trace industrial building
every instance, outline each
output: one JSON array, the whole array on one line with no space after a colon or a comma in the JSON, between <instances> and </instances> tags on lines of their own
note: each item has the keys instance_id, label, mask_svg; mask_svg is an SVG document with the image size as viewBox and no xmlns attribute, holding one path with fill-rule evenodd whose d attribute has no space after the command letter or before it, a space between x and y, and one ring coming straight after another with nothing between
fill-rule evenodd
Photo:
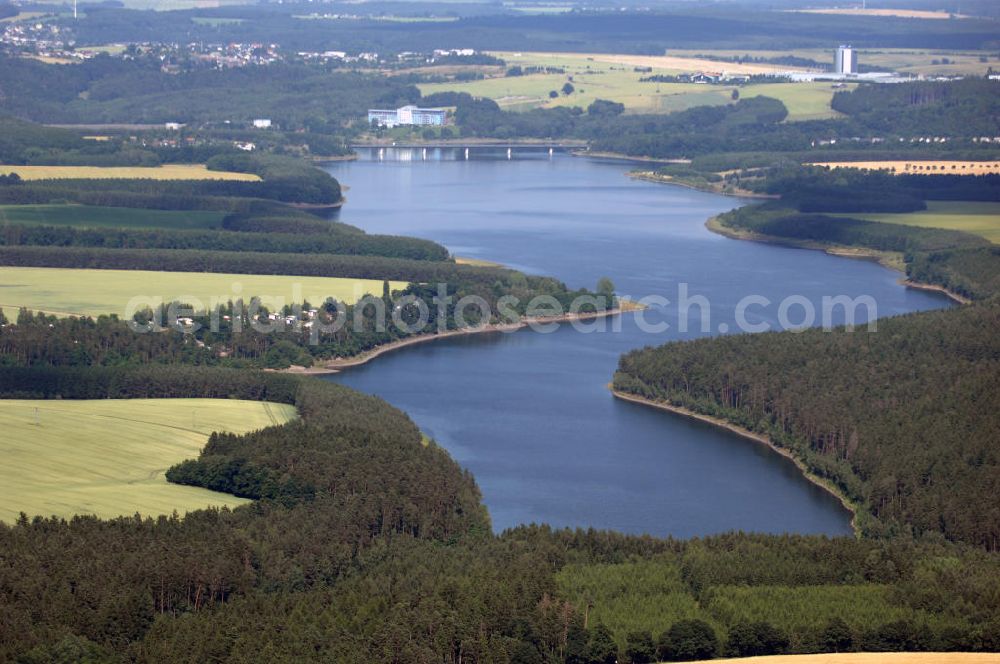
<instances>
[{"instance_id":1,"label":"industrial building","mask_svg":"<svg viewBox=\"0 0 1000 664\"><path fill-rule=\"evenodd\" d=\"M446 110L417 108L414 104L393 110L373 109L368 110L368 123L389 128L402 125L431 126L441 126L445 124Z\"/></svg>"},{"instance_id":2,"label":"industrial building","mask_svg":"<svg viewBox=\"0 0 1000 664\"><path fill-rule=\"evenodd\" d=\"M858 70L856 53L851 45L841 45L836 49L834 61L834 73L844 75L857 74Z\"/></svg>"}]
</instances>

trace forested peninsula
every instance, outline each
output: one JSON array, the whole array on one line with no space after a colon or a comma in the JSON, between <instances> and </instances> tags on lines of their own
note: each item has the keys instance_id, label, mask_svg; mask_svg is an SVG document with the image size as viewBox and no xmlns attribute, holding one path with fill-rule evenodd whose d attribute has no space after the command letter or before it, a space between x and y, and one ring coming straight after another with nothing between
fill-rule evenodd
<instances>
[{"instance_id":1,"label":"forested peninsula","mask_svg":"<svg viewBox=\"0 0 1000 664\"><path fill-rule=\"evenodd\" d=\"M1000 337L1000 248L980 236L960 231L868 221L850 215L875 212L909 212L926 208L928 201L965 200L991 202L1000 197L1000 175L892 175L881 171L845 170L790 165L757 170L743 177L740 185L779 199L739 208L710 220L709 227L730 237L821 249L840 254L873 257L905 273L913 283L944 289L969 306L879 320L875 330L841 328L718 337L639 350L623 355L613 383L615 392L727 423L792 455L807 473L834 488L848 504L860 506L856 523L864 536L923 536L937 534L994 551L1000 548L1000 515L990 498L1000 487L1000 458L995 447L1000 426Z\"/></svg>"}]
</instances>

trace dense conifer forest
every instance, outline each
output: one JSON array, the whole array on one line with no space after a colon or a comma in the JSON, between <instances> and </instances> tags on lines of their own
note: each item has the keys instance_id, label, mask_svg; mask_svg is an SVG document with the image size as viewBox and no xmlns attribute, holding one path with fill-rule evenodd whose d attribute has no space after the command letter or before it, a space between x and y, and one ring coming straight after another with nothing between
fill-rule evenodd
<instances>
[{"instance_id":1,"label":"dense conifer forest","mask_svg":"<svg viewBox=\"0 0 1000 664\"><path fill-rule=\"evenodd\" d=\"M764 237L793 242L814 242L845 246L863 247L879 251L910 253L962 247L976 247L990 245L987 240L961 231L905 226L829 215L795 213L781 207L773 208L758 207L737 210L719 217L721 224L727 228L749 231Z\"/></svg>"},{"instance_id":2,"label":"dense conifer forest","mask_svg":"<svg viewBox=\"0 0 1000 664\"><path fill-rule=\"evenodd\" d=\"M1000 424L1000 252L982 239L953 231L894 226L852 218L853 212L922 210L928 200L996 200L997 177L920 179L802 168L817 138L863 138L933 129L951 138L999 132L995 81L857 88L834 99L842 120L787 124L783 104L765 97L665 116L623 116L609 106L511 113L488 101L456 96L456 119L467 136L585 137L595 149L658 157L693 157L673 173L710 182L732 167L739 185L783 200L722 215L721 225L773 240L840 245L900 253L910 277L974 299L967 307L879 320L877 332L841 329L719 337L633 351L622 357L613 385L619 391L684 407L766 435L857 506L858 538L731 533L688 541L526 525L496 535L474 479L399 411L379 399L319 380L260 370L357 354L406 335L376 326L374 302L344 303L363 323L314 340L298 319L273 334L257 333L230 302L222 330L192 332L175 325L140 335L118 318L57 318L21 309L15 321L0 320L0 397L10 399L238 398L293 404L300 419L244 435L214 433L199 456L168 469L168 480L253 499L247 506L155 518L23 515L16 523L0 523L0 661L488 662L589 664L836 651L1000 651L1000 474L997 441ZM443 246L422 240L374 235L312 215L293 204L335 205L342 199L338 181L287 154L294 142L282 136L253 156L215 145L161 149L117 139L98 145L73 132L0 119L0 161L11 164L154 165L191 162L260 175L261 182L0 180L0 204L77 203L130 209L225 211L220 229L193 230L5 224L0 230L0 265L361 277L410 283L373 300L388 308L398 296L413 295L436 314L433 283L443 282L451 296L478 295L495 309L502 297L548 295L564 305L580 294L554 279L455 263ZM413 80L299 66L164 74L156 63L99 58L71 68L0 58L2 110L41 122L161 122L268 116L336 151L363 108L419 101ZM621 49L658 52L667 37L780 39L812 44L857 27L858 42L906 45L962 43L990 38L979 21L948 21L915 38L895 20L876 31L866 22L840 18L806 34L802 17L739 17L580 13L569 16L471 17L423 30L359 21L342 37L358 48L442 46L474 32L482 46ZM96 5L80 36L82 43L111 43L121 31L183 41L205 34L185 11L148 15ZM264 21L271 35L299 34L303 47L329 43L330 27L297 24L279 7L213 9L211 17L252 19L224 28L234 38L254 38ZM848 143L823 154L991 154L992 148ZM339 303L313 303L322 322ZM198 312L192 322L207 323L214 312Z\"/></svg>"},{"instance_id":3,"label":"dense conifer forest","mask_svg":"<svg viewBox=\"0 0 1000 664\"><path fill-rule=\"evenodd\" d=\"M983 299L1000 292L1000 248L994 245L970 250L950 249L917 254L907 266L907 275L919 282L939 285L951 291L972 299Z\"/></svg>"},{"instance_id":4,"label":"dense conifer forest","mask_svg":"<svg viewBox=\"0 0 1000 664\"><path fill-rule=\"evenodd\" d=\"M782 166L764 169L751 169L743 184L753 191L780 197L782 205L793 206L801 212L908 212L926 209L926 201L935 200L968 201L1000 201L1000 175L920 174L906 174L894 175L885 171L844 168L805 167L786 163Z\"/></svg>"},{"instance_id":5,"label":"dense conifer forest","mask_svg":"<svg viewBox=\"0 0 1000 664\"><path fill-rule=\"evenodd\" d=\"M565 662L650 661L647 651L667 657L692 650L707 655L827 650L996 649L1000 635L999 578L995 555L942 542L732 534L681 542L592 531L557 531L533 525L493 536L474 481L434 444L425 445L410 419L378 399L315 380L247 371L175 366L143 368L0 368L0 394L8 398L234 397L296 404L301 419L244 436L214 435L199 459L171 469L173 479L232 491L260 499L239 509L199 511L184 517L58 520L35 517L0 526L0 588L6 601L0 606L0 656L38 662L57 657L95 661L160 661L177 657L231 661L265 656L272 661L460 661ZM610 612L622 572L644 584L648 603ZM789 602L809 602L809 612L787 614Z\"/></svg>"},{"instance_id":6,"label":"dense conifer forest","mask_svg":"<svg viewBox=\"0 0 1000 664\"><path fill-rule=\"evenodd\" d=\"M164 73L158 59L124 59L100 56L72 68L48 65L32 60L0 57L0 89L20 90L18 95L4 95L0 110L36 122L73 124L114 123L162 124L168 122L208 122L222 124L225 119L247 125L255 118L266 117L288 129L308 128L319 133L340 133L342 121L361 118L369 107L386 105L394 107L418 100L421 93L412 84L389 77L326 70L306 65L277 65L262 67L195 71L179 75Z\"/></svg>"},{"instance_id":7,"label":"dense conifer forest","mask_svg":"<svg viewBox=\"0 0 1000 664\"><path fill-rule=\"evenodd\" d=\"M223 219L224 228L243 232L204 230L75 228L71 227L6 224L0 237L0 246L97 247L119 249L194 249L212 251L294 254L332 254L374 256L415 260L444 261L450 258L445 248L431 241L396 236L370 235L330 222L321 222L323 233L302 233L311 220L305 219L305 224L295 217L252 218L254 225L287 226L291 232L252 232L250 224L242 219Z\"/></svg>"},{"instance_id":8,"label":"dense conifer forest","mask_svg":"<svg viewBox=\"0 0 1000 664\"><path fill-rule=\"evenodd\" d=\"M879 321L877 331L816 331L733 336L636 351L623 357L615 382L616 389L658 400L664 400L735 423L754 432L763 433L804 460L813 472L831 480L872 517L859 521L866 533L877 535L911 529L918 533L933 532L995 550L1000 546L1000 515L989 497L998 490L997 411L1000 346L995 332L1000 324L1000 306L990 301L948 311L912 315Z\"/></svg>"},{"instance_id":9,"label":"dense conifer forest","mask_svg":"<svg viewBox=\"0 0 1000 664\"><path fill-rule=\"evenodd\" d=\"M300 253L271 253L190 249L157 249L47 246L0 246L0 265L18 266L143 270L153 266L162 271L212 272L254 274L283 274L288 275L424 281L447 281L455 278L491 284L503 275L511 275L511 270L464 265L449 261L418 260L367 255Z\"/></svg>"}]
</instances>

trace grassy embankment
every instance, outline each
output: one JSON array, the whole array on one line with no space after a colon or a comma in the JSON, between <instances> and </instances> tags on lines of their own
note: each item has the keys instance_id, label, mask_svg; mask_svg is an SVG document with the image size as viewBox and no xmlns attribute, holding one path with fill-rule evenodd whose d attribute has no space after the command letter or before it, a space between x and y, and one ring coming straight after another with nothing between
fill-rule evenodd
<instances>
[{"instance_id":1,"label":"grassy embankment","mask_svg":"<svg viewBox=\"0 0 1000 664\"><path fill-rule=\"evenodd\" d=\"M296 416L294 406L253 401L208 399L138 399L134 400L0 400L0 427L4 432L4 463L0 469L0 520L12 523L22 511L30 515L71 517L76 514L93 514L103 518L132 514L157 515L184 512L209 506L236 506L250 501L200 488L170 484L165 480L165 469L183 460L196 457L212 431L247 432L288 421Z\"/></svg>"},{"instance_id":2,"label":"grassy embankment","mask_svg":"<svg viewBox=\"0 0 1000 664\"><path fill-rule=\"evenodd\" d=\"M86 166L29 166L0 164L0 174L17 173L23 180L66 179L143 179L166 180L218 180L261 181L256 174L208 170L204 164L170 164L154 167L108 167Z\"/></svg>"},{"instance_id":3,"label":"grassy embankment","mask_svg":"<svg viewBox=\"0 0 1000 664\"><path fill-rule=\"evenodd\" d=\"M137 296L160 298L165 304L177 299L190 302L190 298L197 298L207 306L217 297L219 301L256 296L284 299L284 303L302 302L303 298L318 306L328 297L352 303L366 294L381 295L382 280L366 279L240 274L56 268L0 267L0 306L10 318L20 306L57 315L97 315L115 313L122 315L129 300ZM390 287L398 290L407 287L405 282L392 281Z\"/></svg>"},{"instance_id":4,"label":"grassy embankment","mask_svg":"<svg viewBox=\"0 0 1000 664\"><path fill-rule=\"evenodd\" d=\"M625 104L628 113L668 113L705 105L720 105L732 103L732 94L736 86L683 83L640 82L641 78L653 75L674 75L705 70L741 74L775 73L795 69L787 66L764 64L738 64L687 57L573 53L516 53L499 52L494 54L507 62L508 66L560 68L566 73L543 73L512 77L489 78L475 81L426 84L419 86L423 94L452 90L493 99L506 108L514 110L542 107L571 106L585 107L597 99L607 99ZM741 97L769 96L779 99L788 107L790 121L833 117L837 115L829 106L835 90L827 83L776 83L739 87ZM573 76L574 94L549 98L550 91L561 89L568 76ZM637 72L637 68L652 68L649 72Z\"/></svg>"}]
</instances>

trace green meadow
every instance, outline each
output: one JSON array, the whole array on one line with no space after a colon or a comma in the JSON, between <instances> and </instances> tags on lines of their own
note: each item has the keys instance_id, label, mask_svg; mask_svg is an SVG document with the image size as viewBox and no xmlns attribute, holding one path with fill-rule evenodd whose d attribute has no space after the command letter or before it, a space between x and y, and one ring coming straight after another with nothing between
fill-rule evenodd
<instances>
[{"instance_id":1,"label":"green meadow","mask_svg":"<svg viewBox=\"0 0 1000 664\"><path fill-rule=\"evenodd\" d=\"M655 67L649 72L636 72L634 66L594 60L583 54L531 53L520 54L498 53L510 66L533 67L554 67L563 69L566 73L540 73L509 77L505 76L464 82L450 82L418 85L423 95L446 91L466 92L474 96L490 98L507 110L527 110L540 107L577 106L584 108L597 99L605 99L623 103L629 113L669 113L706 105L731 104L733 91L737 88L742 97L768 96L781 100L789 110L789 121L834 118L837 114L829 105L836 90L830 82L756 84L743 86L642 82L641 78L657 75L673 75L689 72L691 68ZM572 94L550 98L550 91L560 91L570 76L575 90ZM704 61L705 70L725 66L717 62Z\"/></svg>"},{"instance_id":2,"label":"green meadow","mask_svg":"<svg viewBox=\"0 0 1000 664\"><path fill-rule=\"evenodd\" d=\"M982 236L996 244L1000 244L1000 202L971 202L929 201L927 210L910 213L876 214L866 214L852 215L863 219L888 223L964 231Z\"/></svg>"},{"instance_id":3,"label":"green meadow","mask_svg":"<svg viewBox=\"0 0 1000 664\"><path fill-rule=\"evenodd\" d=\"M745 98L764 96L775 98L783 102L788 110L790 121L825 119L833 118L841 115L830 107L833 95L838 91L831 82L804 82L802 83L771 83L746 86L740 89L741 96ZM844 89L849 90L855 88L857 84L847 84Z\"/></svg>"}]
</instances>

